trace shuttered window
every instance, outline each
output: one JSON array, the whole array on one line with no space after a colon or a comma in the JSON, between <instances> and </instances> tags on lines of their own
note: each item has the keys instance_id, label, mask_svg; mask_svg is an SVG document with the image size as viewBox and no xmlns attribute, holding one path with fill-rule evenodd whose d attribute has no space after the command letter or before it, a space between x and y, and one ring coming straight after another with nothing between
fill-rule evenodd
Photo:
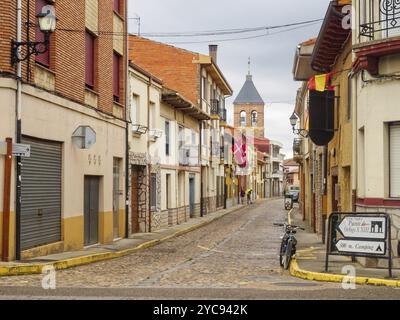
<instances>
[{"instance_id":1,"label":"shuttered window","mask_svg":"<svg viewBox=\"0 0 400 320\"><path fill-rule=\"evenodd\" d=\"M389 126L390 144L390 197L396 198L400 198L400 123L394 123Z\"/></svg>"},{"instance_id":2,"label":"shuttered window","mask_svg":"<svg viewBox=\"0 0 400 320\"><path fill-rule=\"evenodd\" d=\"M165 147L166 155L169 156L170 154L170 123L169 121L165 121L165 140L166 138Z\"/></svg>"},{"instance_id":3,"label":"shuttered window","mask_svg":"<svg viewBox=\"0 0 400 320\"><path fill-rule=\"evenodd\" d=\"M85 67L85 80L86 86L93 90L94 86L94 72L95 68L94 64L95 58L95 52L94 48L95 44L95 39L93 35L86 31L86 44L85 52L86 50Z\"/></svg>"},{"instance_id":4,"label":"shuttered window","mask_svg":"<svg viewBox=\"0 0 400 320\"><path fill-rule=\"evenodd\" d=\"M118 103L120 102L120 56L116 53L114 51L113 60L113 91L114 101Z\"/></svg>"},{"instance_id":5,"label":"shuttered window","mask_svg":"<svg viewBox=\"0 0 400 320\"><path fill-rule=\"evenodd\" d=\"M48 68L50 67L50 50L49 50L44 53L38 55L35 57L35 61L40 64ZM40 31L38 19L36 18L35 39L38 42L44 42L45 38L45 37L44 33ZM36 15L37 15L41 12L43 7L49 4L44 0L36 0L35 11Z\"/></svg>"},{"instance_id":6,"label":"shuttered window","mask_svg":"<svg viewBox=\"0 0 400 320\"><path fill-rule=\"evenodd\" d=\"M116 13L121 14L121 1L119 0L113 0L114 4L113 3L113 8Z\"/></svg>"}]
</instances>

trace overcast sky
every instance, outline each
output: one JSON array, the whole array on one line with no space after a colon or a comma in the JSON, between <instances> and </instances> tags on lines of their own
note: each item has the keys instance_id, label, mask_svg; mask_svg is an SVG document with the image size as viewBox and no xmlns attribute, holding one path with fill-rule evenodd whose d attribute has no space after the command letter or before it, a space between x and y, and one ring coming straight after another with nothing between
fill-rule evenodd
<instances>
[{"instance_id":1,"label":"overcast sky","mask_svg":"<svg viewBox=\"0 0 400 320\"><path fill-rule=\"evenodd\" d=\"M296 91L300 84L293 81L292 74L293 58L297 44L317 35L320 29L321 23L302 28L253 39L217 42L217 40L267 34L263 31L251 34L227 35L212 37L168 38L152 38L155 40L170 43L183 48L197 52L208 54L208 44L219 44L218 64L234 90L234 96L226 101L230 118L232 122L232 103L244 83L248 68L247 61L251 57L251 72L256 86L267 105L266 110L265 124L267 137L273 140L278 140L284 144L283 152L288 157L292 157L292 148L293 136L288 120L293 111ZM273 26L323 18L330 0L288 0L284 1L266 0L204 0L200 1L188 0L129 0L129 18L140 16L142 34L158 32L179 32L247 28L266 26ZM138 33L137 20L132 19L130 23L129 32ZM191 42L193 41L205 41L205 43L185 44L176 42Z\"/></svg>"}]
</instances>

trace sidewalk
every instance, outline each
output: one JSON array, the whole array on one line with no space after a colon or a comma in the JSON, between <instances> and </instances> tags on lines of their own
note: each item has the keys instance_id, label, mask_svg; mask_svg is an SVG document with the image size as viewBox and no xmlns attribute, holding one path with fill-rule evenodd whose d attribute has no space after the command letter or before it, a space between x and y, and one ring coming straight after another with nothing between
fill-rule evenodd
<instances>
[{"instance_id":1,"label":"sidewalk","mask_svg":"<svg viewBox=\"0 0 400 320\"><path fill-rule=\"evenodd\" d=\"M329 256L329 269L327 274L325 270L326 246L322 243L320 239L302 219L297 208L292 211L291 218L291 223L305 228L307 231L299 231L296 235L298 242L296 258L292 262L290 270L291 275L302 279L329 282L342 282L347 273L346 271L342 271L343 267L348 266L353 266L356 271L356 278L355 280L357 284L367 284L383 286L400 287L400 270L393 268L393 279L388 278L388 269L365 268L360 264L356 262L352 262L351 258L342 256Z\"/></svg>"},{"instance_id":2,"label":"sidewalk","mask_svg":"<svg viewBox=\"0 0 400 320\"><path fill-rule=\"evenodd\" d=\"M25 261L17 262L0 262L0 276L11 276L29 274L41 274L44 267L53 266L56 270L60 270L101 261L122 257L144 249L152 247L160 243L185 234L205 226L221 218L246 206L239 205L232 208L215 212L202 217L190 219L189 221L176 226L150 233L133 234L129 239L123 239L108 245L100 245L94 246L78 251L74 251L33 258Z\"/></svg>"}]
</instances>

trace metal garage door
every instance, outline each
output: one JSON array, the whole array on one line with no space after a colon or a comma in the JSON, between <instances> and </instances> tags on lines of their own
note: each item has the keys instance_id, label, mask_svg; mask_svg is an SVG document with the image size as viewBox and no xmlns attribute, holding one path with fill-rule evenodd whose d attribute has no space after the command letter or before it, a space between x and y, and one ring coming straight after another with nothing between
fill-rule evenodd
<instances>
[{"instance_id":1,"label":"metal garage door","mask_svg":"<svg viewBox=\"0 0 400 320\"><path fill-rule=\"evenodd\" d=\"M22 175L22 188L21 192L22 196L21 215L21 249L24 250L43 245L59 241L61 240L61 175L62 153L62 147L61 143L45 141L31 138L24 137L21 142L31 145L31 158L23 158Z\"/></svg>"}]
</instances>

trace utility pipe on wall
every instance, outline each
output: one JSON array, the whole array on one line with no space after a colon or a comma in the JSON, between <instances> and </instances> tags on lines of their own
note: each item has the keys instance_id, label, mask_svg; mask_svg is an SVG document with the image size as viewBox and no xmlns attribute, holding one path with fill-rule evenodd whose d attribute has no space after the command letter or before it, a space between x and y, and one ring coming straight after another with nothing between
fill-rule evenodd
<instances>
[{"instance_id":1,"label":"utility pipe on wall","mask_svg":"<svg viewBox=\"0 0 400 320\"><path fill-rule=\"evenodd\" d=\"M22 166L21 157L16 157L16 202L15 201L16 212L16 260L20 260L21 256L20 234L21 226L21 172ZM21 143L22 133L22 67L22 62L18 58L17 69L17 81L16 104L16 143ZM17 30L16 41L21 44L22 41L22 0L17 0ZM17 55L20 57L21 55L21 46L18 47Z\"/></svg>"},{"instance_id":2,"label":"utility pipe on wall","mask_svg":"<svg viewBox=\"0 0 400 320\"><path fill-rule=\"evenodd\" d=\"M126 124L125 131L125 238L129 238L129 203L130 205L129 198L130 191L129 188L130 167L129 150L129 122L130 116L129 114L130 110L129 106L130 98L130 92L129 69L129 37L126 32L125 39L125 65L126 69L125 76L125 120ZM128 1L126 1L125 15L125 19L129 18L128 17Z\"/></svg>"}]
</instances>

